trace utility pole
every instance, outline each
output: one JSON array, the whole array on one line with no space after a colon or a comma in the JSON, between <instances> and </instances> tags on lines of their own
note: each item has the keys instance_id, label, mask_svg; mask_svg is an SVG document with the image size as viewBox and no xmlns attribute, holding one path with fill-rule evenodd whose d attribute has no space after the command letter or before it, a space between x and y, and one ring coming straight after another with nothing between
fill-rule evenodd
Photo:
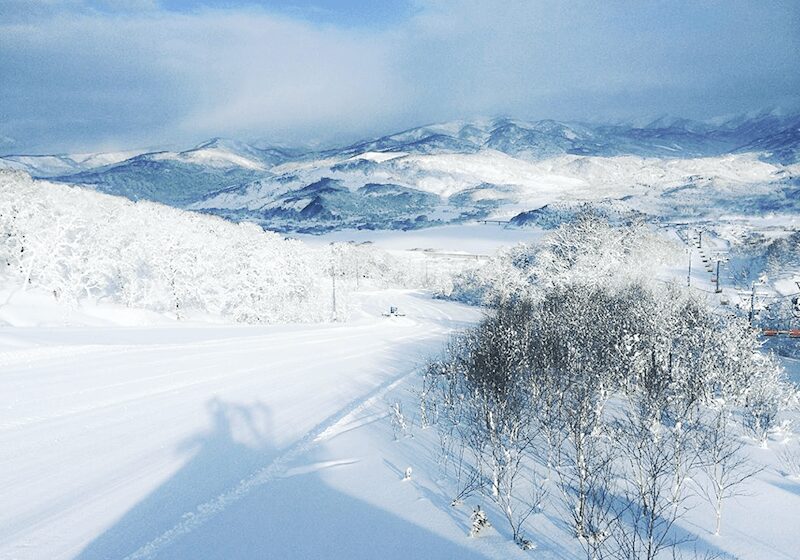
<instances>
[{"instance_id":1,"label":"utility pole","mask_svg":"<svg viewBox=\"0 0 800 560\"><path fill-rule=\"evenodd\" d=\"M691 282L692 260L692 255L691 246L689 249L688 276L687 277L687 287L691 287Z\"/></svg>"},{"instance_id":2,"label":"utility pole","mask_svg":"<svg viewBox=\"0 0 800 560\"><path fill-rule=\"evenodd\" d=\"M698 248L702 249L702 230L701 230L699 231L698 232Z\"/></svg>"},{"instance_id":3,"label":"utility pole","mask_svg":"<svg viewBox=\"0 0 800 560\"><path fill-rule=\"evenodd\" d=\"M756 288L756 284L754 281L752 284L752 289L750 301L749 321L752 327L754 316L754 307Z\"/></svg>"},{"instance_id":4,"label":"utility pole","mask_svg":"<svg viewBox=\"0 0 800 560\"><path fill-rule=\"evenodd\" d=\"M721 293L720 282L720 266L721 260L717 258L716 265L716 276L715 278L716 282L716 286L715 293Z\"/></svg>"},{"instance_id":5,"label":"utility pole","mask_svg":"<svg viewBox=\"0 0 800 560\"><path fill-rule=\"evenodd\" d=\"M332 293L332 321L335 322L338 320L337 310L336 293L336 246L332 241L330 244L331 250L331 261Z\"/></svg>"},{"instance_id":6,"label":"utility pole","mask_svg":"<svg viewBox=\"0 0 800 560\"><path fill-rule=\"evenodd\" d=\"M336 291L336 278L335 269L332 264L332 307L333 321L336 322L337 320L337 314Z\"/></svg>"}]
</instances>

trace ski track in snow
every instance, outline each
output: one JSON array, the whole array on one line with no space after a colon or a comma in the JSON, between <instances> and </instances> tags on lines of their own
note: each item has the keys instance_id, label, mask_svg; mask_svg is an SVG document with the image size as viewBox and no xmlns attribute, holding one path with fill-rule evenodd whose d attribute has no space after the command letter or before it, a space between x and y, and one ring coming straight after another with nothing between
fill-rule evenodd
<instances>
[{"instance_id":1,"label":"ski track in snow","mask_svg":"<svg viewBox=\"0 0 800 560\"><path fill-rule=\"evenodd\" d=\"M297 442L268 465L240 482L237 486L198 506L195 510L184 514L181 521L158 537L127 556L124 560L139 560L152 558L172 542L198 528L210 519L244 497L256 488L269 483L285 475L292 462L321 442L331 438L339 433L337 427L347 424L348 420L357 415L408 378L415 374L418 370L412 370L388 380L367 394L353 401L345 407L316 426Z\"/></svg>"}]
</instances>

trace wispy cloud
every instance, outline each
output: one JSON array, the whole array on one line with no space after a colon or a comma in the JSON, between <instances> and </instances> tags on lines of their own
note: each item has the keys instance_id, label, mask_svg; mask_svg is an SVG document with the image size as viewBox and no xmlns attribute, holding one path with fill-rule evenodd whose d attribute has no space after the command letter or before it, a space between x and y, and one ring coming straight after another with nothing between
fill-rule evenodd
<instances>
[{"instance_id":1,"label":"wispy cloud","mask_svg":"<svg viewBox=\"0 0 800 560\"><path fill-rule=\"evenodd\" d=\"M181 2L76 0L68 1L0 0L0 133L20 139L15 149L52 151L195 141L210 135L269 138L294 142L343 139L419 123L480 114L513 114L523 117L614 118L643 113L667 112L700 117L777 104L797 104L800 87L800 8L796 2L636 2L592 3L418 0L400 15L360 15L359 25L346 25L355 8L351 1L272 3L269 10L244 1L224 10L212 3L190 9Z\"/></svg>"}]
</instances>

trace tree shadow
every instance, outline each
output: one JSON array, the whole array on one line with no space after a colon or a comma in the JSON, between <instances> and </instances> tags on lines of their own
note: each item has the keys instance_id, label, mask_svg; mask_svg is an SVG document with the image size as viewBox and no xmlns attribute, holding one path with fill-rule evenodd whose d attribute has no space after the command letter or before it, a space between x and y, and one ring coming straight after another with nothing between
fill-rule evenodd
<instances>
[{"instance_id":1,"label":"tree shadow","mask_svg":"<svg viewBox=\"0 0 800 560\"><path fill-rule=\"evenodd\" d=\"M663 536L665 547L661 555L679 557L701 557L700 552L708 557L723 560L731 558L730 554L713 542L713 535L709 532L704 532L700 526L690 521L685 515L695 507L689 505L683 514L670 523L669 518L660 515L656 516L655 522L659 528L656 533ZM627 530L630 536L637 530L631 517L636 517L637 511L641 506L622 494L613 494L614 511L623 512L618 521L619 525L618 530ZM646 515L646 512L638 511L639 514Z\"/></svg>"},{"instance_id":2,"label":"tree shadow","mask_svg":"<svg viewBox=\"0 0 800 560\"><path fill-rule=\"evenodd\" d=\"M777 481L770 481L769 484L786 492L800 496L800 479L794 479L786 477Z\"/></svg>"},{"instance_id":3,"label":"tree shadow","mask_svg":"<svg viewBox=\"0 0 800 560\"><path fill-rule=\"evenodd\" d=\"M348 558L406 558L413 557L444 558L485 558L480 553L426 529L424 518L415 523L334 489L319 476L321 468L311 466L294 475L289 471L263 484L253 486L208 518L202 525L157 549L153 558L179 559ZM238 486L241 481L271 464L280 454L270 443L270 412L263 404L241 405L214 399L206 404L212 423L211 429L184 443L178 450L193 453L190 460L175 474L136 505L112 526L83 549L77 558L83 560L125 558L185 519L188 512L197 512L197 507Z\"/></svg>"}]
</instances>

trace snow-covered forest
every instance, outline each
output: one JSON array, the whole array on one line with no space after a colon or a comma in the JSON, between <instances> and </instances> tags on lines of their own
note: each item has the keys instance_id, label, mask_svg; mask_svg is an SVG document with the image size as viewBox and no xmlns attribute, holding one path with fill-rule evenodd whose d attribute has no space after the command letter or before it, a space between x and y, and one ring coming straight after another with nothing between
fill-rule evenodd
<instances>
[{"instance_id":1,"label":"snow-covered forest","mask_svg":"<svg viewBox=\"0 0 800 560\"><path fill-rule=\"evenodd\" d=\"M574 282L590 285L615 285L639 281L652 281L664 267L677 266L682 260L682 249L640 221L627 225L613 226L589 207L565 222L536 244L522 243L503 249L483 266L467 270L455 276L449 297L470 303L496 306L512 300L535 298L542 289Z\"/></svg>"},{"instance_id":2,"label":"snow-covered forest","mask_svg":"<svg viewBox=\"0 0 800 560\"><path fill-rule=\"evenodd\" d=\"M354 289L399 287L408 288L431 288L450 293L450 271L447 267L426 264L426 255L394 254L364 244L340 243L313 247L246 222L235 224L219 218L190 213L147 201L133 202L81 188L35 181L23 172L0 171L0 255L5 304L24 290L37 289L47 292L56 302L75 307L88 302L108 302L166 313L180 320L204 313L246 323L313 322L344 320L348 314L348 296Z\"/></svg>"}]
</instances>

